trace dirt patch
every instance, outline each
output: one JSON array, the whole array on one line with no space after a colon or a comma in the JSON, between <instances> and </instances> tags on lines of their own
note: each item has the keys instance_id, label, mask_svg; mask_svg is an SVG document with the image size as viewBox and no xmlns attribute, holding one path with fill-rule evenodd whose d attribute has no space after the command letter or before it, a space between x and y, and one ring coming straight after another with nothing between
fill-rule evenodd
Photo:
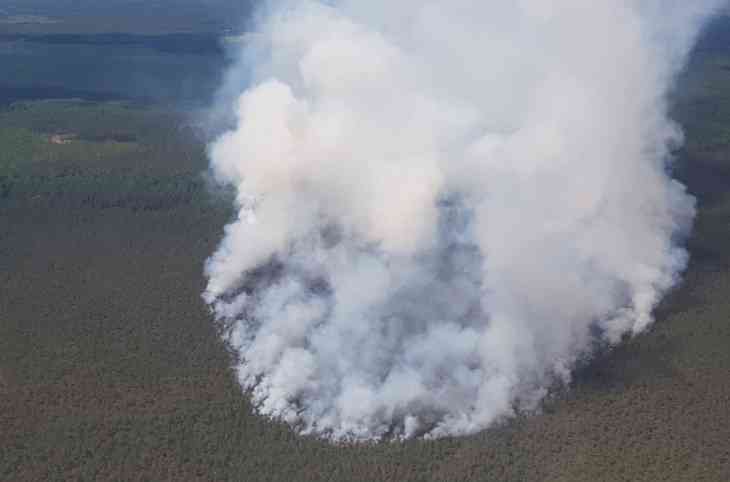
<instances>
[{"instance_id":1,"label":"dirt patch","mask_svg":"<svg viewBox=\"0 0 730 482\"><path fill-rule=\"evenodd\" d=\"M66 133L64 134L54 134L49 137L49 141L51 144L62 145L66 145L71 143L75 141L78 137L76 134Z\"/></svg>"}]
</instances>

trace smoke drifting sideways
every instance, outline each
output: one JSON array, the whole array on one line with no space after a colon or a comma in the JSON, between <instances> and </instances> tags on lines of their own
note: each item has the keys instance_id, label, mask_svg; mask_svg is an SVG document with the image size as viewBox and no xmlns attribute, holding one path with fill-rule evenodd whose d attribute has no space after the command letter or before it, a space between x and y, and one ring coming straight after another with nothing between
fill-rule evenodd
<instances>
[{"instance_id":1,"label":"smoke drifting sideways","mask_svg":"<svg viewBox=\"0 0 730 482\"><path fill-rule=\"evenodd\" d=\"M689 257L681 245L695 214L695 200L667 174L671 153L682 141L681 129L668 117L667 96L704 22L724 1L581 0L319 1L293 0L266 3L224 90L234 93L235 127L219 136L208 148L216 179L236 188L238 213L206 267L208 283L204 298L225 328L225 337L240 356L236 373L260 414L287 422L298 431L340 442L472 434L521 411L537 408L551 386L569 381L572 367L600 344L615 344L648 328L659 299L677 283Z\"/></svg>"}]
</instances>

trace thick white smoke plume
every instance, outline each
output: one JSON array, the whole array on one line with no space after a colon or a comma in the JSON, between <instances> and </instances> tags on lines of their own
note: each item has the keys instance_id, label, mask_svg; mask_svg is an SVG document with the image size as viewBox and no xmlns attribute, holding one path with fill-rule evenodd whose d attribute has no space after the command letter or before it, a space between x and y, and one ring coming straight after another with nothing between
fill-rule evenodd
<instances>
[{"instance_id":1,"label":"thick white smoke plume","mask_svg":"<svg viewBox=\"0 0 730 482\"><path fill-rule=\"evenodd\" d=\"M535 406L553 383L569 379L572 365L598 342L614 343L648 328L656 302L677 282L688 257L677 243L693 222L694 200L667 173L668 152L682 140L678 127L668 118L666 96L705 18L723 2L719 0L343 0L335 2L293 0L271 3L245 47L238 69L251 69L251 84L241 87L236 105L237 125L210 145L210 155L216 178L237 188L239 213L206 268L209 281L204 297L228 328L227 338L240 355L239 376L261 414L284 420L300 430L338 440L469 434L521 409Z\"/></svg>"}]
</instances>

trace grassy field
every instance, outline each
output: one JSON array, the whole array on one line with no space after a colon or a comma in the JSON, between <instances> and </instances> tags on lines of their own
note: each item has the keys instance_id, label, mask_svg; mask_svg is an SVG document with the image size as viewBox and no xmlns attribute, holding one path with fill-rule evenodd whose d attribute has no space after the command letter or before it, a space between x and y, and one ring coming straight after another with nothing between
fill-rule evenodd
<instances>
[{"instance_id":1,"label":"grassy field","mask_svg":"<svg viewBox=\"0 0 730 482\"><path fill-rule=\"evenodd\" d=\"M56 208L95 207L124 207L134 209L159 209L166 206L205 206L207 193L202 166L205 161L204 149L192 128L182 123L175 113L123 103L99 104L75 101L46 101L33 103L18 103L0 114L0 142L3 148L0 158L0 192L7 205L23 205L30 200L37 204L51 204Z\"/></svg>"},{"instance_id":2,"label":"grassy field","mask_svg":"<svg viewBox=\"0 0 730 482\"><path fill-rule=\"evenodd\" d=\"M599 358L579 371L569 392L555 394L540 415L513 420L509 424L466 438L340 447L295 435L286 427L254 416L229 367L230 358L201 299L203 262L216 246L231 212L226 198L210 190L203 174L206 164L203 144L183 112L130 102L47 101L14 103L0 111L0 481L80 480L401 481L537 480L552 481L730 481L730 169L730 49L701 50L678 89L676 115L686 127L687 141L674 169L699 199L699 219L689 244L693 257L685 282L660 308L654 329Z\"/></svg>"}]
</instances>

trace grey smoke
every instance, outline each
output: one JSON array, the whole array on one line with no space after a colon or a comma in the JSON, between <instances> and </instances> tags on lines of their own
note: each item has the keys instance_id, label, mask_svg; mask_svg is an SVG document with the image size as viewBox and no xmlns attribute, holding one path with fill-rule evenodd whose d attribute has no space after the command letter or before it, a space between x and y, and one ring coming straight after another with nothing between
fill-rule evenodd
<instances>
[{"instance_id":1,"label":"grey smoke","mask_svg":"<svg viewBox=\"0 0 730 482\"><path fill-rule=\"evenodd\" d=\"M681 144L681 130L667 116L667 96L705 19L723 3L719 0L671 1L645 0L338 1L289 0L267 3L254 34L248 36L225 92L236 91L236 125L210 145L211 166L219 182L236 187L239 214L205 268L209 281L204 297L227 328L226 338L240 355L239 378L261 414L285 421L302 432L338 440L470 434L523 409L535 408L553 384L568 381L573 365L597 343L614 344L651 326L653 308L679 278L688 256L679 243L690 228L695 210L693 198L666 173L671 149Z\"/></svg>"}]
</instances>

